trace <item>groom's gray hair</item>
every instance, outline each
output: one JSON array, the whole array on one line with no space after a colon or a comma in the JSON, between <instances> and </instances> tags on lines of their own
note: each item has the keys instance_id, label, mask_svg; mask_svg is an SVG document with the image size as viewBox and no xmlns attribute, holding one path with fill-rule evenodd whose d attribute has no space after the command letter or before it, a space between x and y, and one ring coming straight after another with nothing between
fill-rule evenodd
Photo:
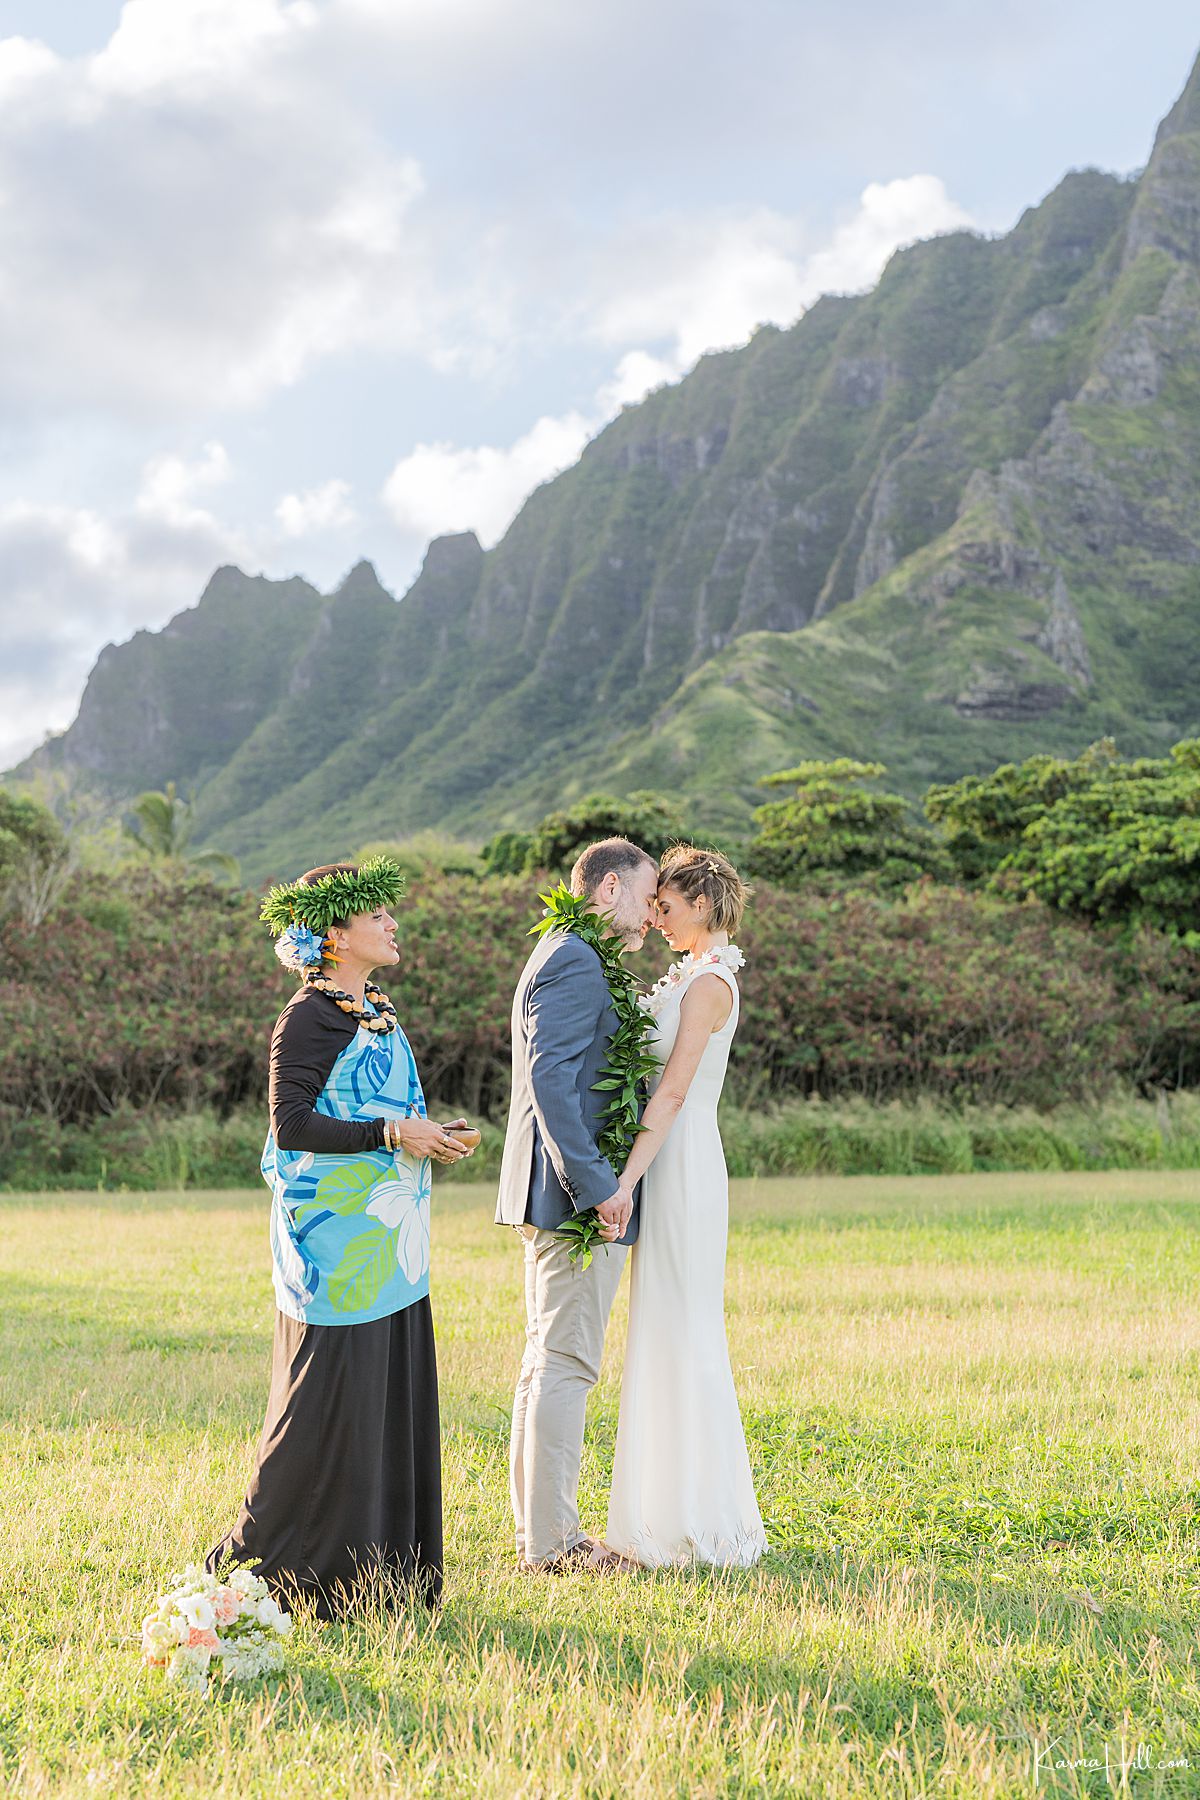
<instances>
[{"instance_id":1,"label":"groom's gray hair","mask_svg":"<svg viewBox=\"0 0 1200 1800\"><path fill-rule=\"evenodd\" d=\"M588 845L578 857L571 871L570 886L573 894L591 896L609 873L615 872L622 880L644 863L657 870L657 861L650 854L629 840L621 837L613 837Z\"/></svg>"}]
</instances>

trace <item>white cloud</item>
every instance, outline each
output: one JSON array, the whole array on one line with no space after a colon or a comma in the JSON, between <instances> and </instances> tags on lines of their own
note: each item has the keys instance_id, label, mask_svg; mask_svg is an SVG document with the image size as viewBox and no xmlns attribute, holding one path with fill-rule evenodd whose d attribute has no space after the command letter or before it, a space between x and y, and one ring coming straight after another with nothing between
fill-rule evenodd
<instances>
[{"instance_id":1,"label":"white cloud","mask_svg":"<svg viewBox=\"0 0 1200 1800\"><path fill-rule=\"evenodd\" d=\"M610 289L591 322L592 333L602 342L615 345L647 340L674 340L673 361L682 368L691 364L705 351L743 342L757 321L795 319L804 304L800 259L801 229L796 221L761 208L745 215L666 221L636 234L615 246L616 256L600 278Z\"/></svg>"},{"instance_id":2,"label":"white cloud","mask_svg":"<svg viewBox=\"0 0 1200 1800\"><path fill-rule=\"evenodd\" d=\"M436 219L415 230L411 215L423 191L419 164L388 145L350 93L331 95L323 88L320 13L306 0L127 0L115 35L98 56L66 60L27 40L0 40L0 203L4 210L6 257L0 288L0 404L10 419L95 407L127 421L200 414L215 406L244 407L297 380L313 361L353 346L431 348L456 335L456 309L433 303Z\"/></svg>"},{"instance_id":3,"label":"white cloud","mask_svg":"<svg viewBox=\"0 0 1200 1800\"><path fill-rule=\"evenodd\" d=\"M81 688L102 644L125 639L136 628L157 628L196 599L214 568L225 562L255 563L254 544L194 501L195 494L227 484L233 472L223 446L209 442L198 458L161 454L145 464L133 501L108 517L94 509L17 500L0 505L0 565L5 569L5 656L0 665L0 768L9 767L51 731L65 728L75 712Z\"/></svg>"},{"instance_id":4,"label":"white cloud","mask_svg":"<svg viewBox=\"0 0 1200 1800\"><path fill-rule=\"evenodd\" d=\"M512 445L459 448L444 442L421 444L397 462L382 491L385 504L399 527L430 534L474 528L486 545L498 540L532 489L575 461L588 440L625 405L636 403L654 388L679 379L704 352L741 345L761 323L790 324L821 293L857 291L873 286L889 257L904 244L972 223L935 176L921 175L867 186L853 215L839 226L829 244L805 255L799 223L767 211L645 234L638 243L626 243L620 265L624 284L597 308L589 329L600 341L615 346L641 337L667 344L665 349L627 348L588 412L542 418Z\"/></svg>"},{"instance_id":5,"label":"white cloud","mask_svg":"<svg viewBox=\"0 0 1200 1800\"><path fill-rule=\"evenodd\" d=\"M280 5L277 0L166 0L126 0L116 31L103 51L92 60L91 78L98 90L136 96L179 81L191 88L245 74L262 48L275 47L289 34L315 26L319 18L317 7L305 0Z\"/></svg>"},{"instance_id":6,"label":"white cloud","mask_svg":"<svg viewBox=\"0 0 1200 1800\"><path fill-rule=\"evenodd\" d=\"M316 531L342 528L355 522L358 516L349 504L350 483L334 478L316 488L299 493L289 493L282 497L275 509L275 516L286 536L290 538L304 536Z\"/></svg>"},{"instance_id":7,"label":"white cloud","mask_svg":"<svg viewBox=\"0 0 1200 1800\"><path fill-rule=\"evenodd\" d=\"M652 17L620 0L606 11L500 0L126 0L108 44L95 55L61 56L31 38L0 38L0 412L23 485L19 492L78 497L70 508L15 500L0 512L6 607L25 633L0 682L33 731L65 722L58 696L78 687L98 645L190 603L217 561L253 559L273 567L298 544L315 565L344 555L354 490L382 492L407 556L419 536L471 526L494 542L532 488L567 466L620 406L681 375L705 350L742 342L760 321L790 322L821 290L866 287L897 244L965 221L934 176L873 184L836 234L814 247L801 219L764 206L686 211L687 191L709 192L735 141L687 163L678 214L630 226L673 181L671 155L709 121L704 82L663 83L691 17L676 0ZM556 415L553 394L517 411L526 367L594 366L597 344L612 369L590 401ZM348 448L328 397L344 370L379 396L378 412ZM334 433L342 476L305 488L308 470L275 461L289 430L303 443ZM415 361L440 374L460 413L467 384L503 425L446 431L434 374L404 382ZM263 528L236 532L218 517L216 492L245 517L257 509ZM200 455L148 455L166 432L175 444L214 439ZM327 363L326 383L267 405ZM361 521L367 549L380 521L378 504ZM791 146L797 98L789 87L784 112ZM745 75L757 95L763 78L757 51ZM396 440L380 448L381 419L395 418ZM219 438L237 447L241 490ZM30 673L24 700L13 685L18 666ZM637 184L619 194L621 160ZM117 472L142 464L141 487ZM45 628L39 645L24 628L34 618ZM624 47L637 20L639 59Z\"/></svg>"},{"instance_id":8,"label":"white cloud","mask_svg":"<svg viewBox=\"0 0 1200 1800\"><path fill-rule=\"evenodd\" d=\"M620 359L612 377L601 385L597 393L597 413L601 421L614 416L622 406L635 404L656 388L678 379L681 369L677 358L657 356L645 350L634 350L625 353Z\"/></svg>"},{"instance_id":9,"label":"white cloud","mask_svg":"<svg viewBox=\"0 0 1200 1800\"><path fill-rule=\"evenodd\" d=\"M516 191L489 205L447 182L444 154L435 181L419 156L391 139L411 114L378 105L381 81L403 86L425 45L457 57L469 86L506 32L527 49L539 29L572 37L576 56L596 23L541 5L523 10L516 28L499 0L325 0L127 0L111 40L96 56L64 59L27 38L0 42L0 204L4 209L6 260L0 283L0 407L11 421L92 408L131 423L205 417L214 408L253 408L333 355L412 354L443 373L483 375L515 367L521 347L586 340L659 357L677 374L706 349L741 342L758 321L794 319L815 283L860 286L894 243L962 219L933 176L868 187L859 213L808 266L801 222L765 207L654 220L639 229L589 226L553 196L553 181L535 196Z\"/></svg>"},{"instance_id":10,"label":"white cloud","mask_svg":"<svg viewBox=\"0 0 1200 1800\"><path fill-rule=\"evenodd\" d=\"M205 446L201 460L190 462L177 455L163 455L155 458L144 468L141 486L135 500L135 510L145 517L156 518L173 528L216 527L211 513L191 503L191 497L197 490L222 485L230 479L231 470L228 456L222 444L211 442Z\"/></svg>"},{"instance_id":11,"label":"white cloud","mask_svg":"<svg viewBox=\"0 0 1200 1800\"><path fill-rule=\"evenodd\" d=\"M54 74L59 69L59 60L50 49L39 41L18 37L0 39L0 102L7 104L29 96L44 79Z\"/></svg>"},{"instance_id":12,"label":"white cloud","mask_svg":"<svg viewBox=\"0 0 1200 1800\"><path fill-rule=\"evenodd\" d=\"M927 174L867 185L853 214L837 228L829 244L807 248L802 222L763 208L739 216L666 221L617 245L609 267L598 273L598 285L609 289L590 321L591 334L605 344L666 343L671 347L663 361L677 377L705 352L743 344L759 323L791 324L822 292L858 292L873 286L891 254L908 243L972 224L969 215L950 198L941 179Z\"/></svg>"},{"instance_id":13,"label":"white cloud","mask_svg":"<svg viewBox=\"0 0 1200 1800\"><path fill-rule=\"evenodd\" d=\"M496 541L533 488L575 462L594 427L579 413L558 418L544 417L510 447L481 446L461 449L445 443L421 444L398 462L385 483L383 499L398 526L427 535L474 529L486 545Z\"/></svg>"},{"instance_id":14,"label":"white cloud","mask_svg":"<svg viewBox=\"0 0 1200 1800\"><path fill-rule=\"evenodd\" d=\"M904 245L950 231L973 228L971 216L949 196L942 179L926 173L883 183L870 183L863 192L857 212L838 228L830 245L806 259L802 283L806 304L823 293L859 292L875 284L891 254Z\"/></svg>"}]
</instances>

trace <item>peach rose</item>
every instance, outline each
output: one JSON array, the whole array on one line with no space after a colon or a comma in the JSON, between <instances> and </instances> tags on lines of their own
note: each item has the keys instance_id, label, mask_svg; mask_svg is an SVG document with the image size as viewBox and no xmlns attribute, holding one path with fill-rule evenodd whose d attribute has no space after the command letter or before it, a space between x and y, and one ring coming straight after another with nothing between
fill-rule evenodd
<instances>
[{"instance_id":1,"label":"peach rose","mask_svg":"<svg viewBox=\"0 0 1200 1800\"><path fill-rule=\"evenodd\" d=\"M218 1624L223 1625L229 1624L238 1616L241 1604L240 1597L231 1588L223 1587L211 1598L215 1617Z\"/></svg>"}]
</instances>

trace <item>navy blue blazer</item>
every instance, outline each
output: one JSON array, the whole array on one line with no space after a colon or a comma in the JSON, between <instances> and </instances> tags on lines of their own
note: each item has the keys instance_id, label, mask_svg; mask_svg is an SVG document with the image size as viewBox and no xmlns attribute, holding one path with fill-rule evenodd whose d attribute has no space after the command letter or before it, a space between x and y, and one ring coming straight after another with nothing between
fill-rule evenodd
<instances>
[{"instance_id":1,"label":"navy blue blazer","mask_svg":"<svg viewBox=\"0 0 1200 1800\"><path fill-rule=\"evenodd\" d=\"M549 933L534 949L518 982L512 1009L512 1089L495 1222L518 1226L527 1223L554 1231L568 1218L610 1200L617 1191L617 1174L597 1146L602 1112L609 1096L594 1092L618 1021L596 951L573 933ZM633 1214L620 1243L629 1244L637 1239L639 1195L635 1190Z\"/></svg>"}]
</instances>

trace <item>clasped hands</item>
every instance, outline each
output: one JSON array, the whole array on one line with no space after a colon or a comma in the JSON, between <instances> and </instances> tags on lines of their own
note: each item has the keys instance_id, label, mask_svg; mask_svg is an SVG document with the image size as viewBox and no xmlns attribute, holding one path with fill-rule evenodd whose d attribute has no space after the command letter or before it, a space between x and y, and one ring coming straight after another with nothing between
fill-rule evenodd
<instances>
[{"instance_id":1,"label":"clasped hands","mask_svg":"<svg viewBox=\"0 0 1200 1800\"><path fill-rule=\"evenodd\" d=\"M596 1214L601 1223L601 1235L605 1242L614 1242L622 1236L630 1220L633 1204L632 1191L619 1184L617 1193L607 1201L596 1207Z\"/></svg>"},{"instance_id":2,"label":"clasped hands","mask_svg":"<svg viewBox=\"0 0 1200 1800\"><path fill-rule=\"evenodd\" d=\"M385 1139L389 1149L401 1148L418 1157L429 1157L442 1164L452 1165L474 1151L449 1135L454 1130L466 1127L468 1122L463 1117L444 1124L418 1117L407 1119L393 1119L386 1122Z\"/></svg>"}]
</instances>

